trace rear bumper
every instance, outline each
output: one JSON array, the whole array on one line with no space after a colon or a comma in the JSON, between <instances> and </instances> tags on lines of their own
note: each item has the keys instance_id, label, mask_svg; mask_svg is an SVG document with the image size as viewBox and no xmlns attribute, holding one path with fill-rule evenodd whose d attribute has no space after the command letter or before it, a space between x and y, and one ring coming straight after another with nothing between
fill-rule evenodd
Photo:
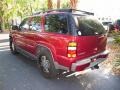
<instances>
[{"instance_id":1,"label":"rear bumper","mask_svg":"<svg viewBox=\"0 0 120 90\"><path fill-rule=\"evenodd\" d=\"M85 59L77 61L78 62L72 63L71 70L72 71L82 71L82 70L90 68L104 61L104 59L105 61L108 56L109 52L108 50L103 51L105 52L100 53Z\"/></svg>"}]
</instances>

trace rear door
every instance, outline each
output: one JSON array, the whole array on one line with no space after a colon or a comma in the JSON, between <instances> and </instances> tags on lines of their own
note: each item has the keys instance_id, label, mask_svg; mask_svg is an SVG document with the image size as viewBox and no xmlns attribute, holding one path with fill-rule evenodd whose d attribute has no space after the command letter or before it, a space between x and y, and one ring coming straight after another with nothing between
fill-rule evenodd
<instances>
[{"instance_id":1,"label":"rear door","mask_svg":"<svg viewBox=\"0 0 120 90\"><path fill-rule=\"evenodd\" d=\"M42 31L41 18L40 16L34 16L36 17L32 17L30 20L30 23L29 30L26 34L24 33L26 38L25 40L26 46L27 44L26 50L30 53L34 55L36 51L37 41L40 41L40 34Z\"/></svg>"},{"instance_id":2,"label":"rear door","mask_svg":"<svg viewBox=\"0 0 120 90\"><path fill-rule=\"evenodd\" d=\"M77 34L76 39L78 44L77 47L78 47L77 49L78 57L83 58L90 57L88 56L94 55L101 52L105 50L106 46L107 36L106 37L106 32L104 28L101 23L100 24L97 20L90 16L74 16L75 21L77 28L76 33L77 31Z\"/></svg>"},{"instance_id":3,"label":"rear door","mask_svg":"<svg viewBox=\"0 0 120 90\"><path fill-rule=\"evenodd\" d=\"M56 55L61 56L66 56L67 54L67 48L68 42L72 39L72 35L71 37L68 25L68 18L66 14L64 13L57 13L59 14L55 13L57 14L47 14L45 17L45 23L44 28L45 26L45 31L42 35L47 43L54 48L55 46L56 51Z\"/></svg>"}]
</instances>

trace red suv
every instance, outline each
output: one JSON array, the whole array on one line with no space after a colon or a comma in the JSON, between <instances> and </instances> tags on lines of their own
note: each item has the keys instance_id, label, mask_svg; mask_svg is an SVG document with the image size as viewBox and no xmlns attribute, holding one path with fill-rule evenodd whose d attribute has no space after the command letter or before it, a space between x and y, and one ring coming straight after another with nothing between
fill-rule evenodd
<instances>
[{"instance_id":1,"label":"red suv","mask_svg":"<svg viewBox=\"0 0 120 90\"><path fill-rule=\"evenodd\" d=\"M98 64L102 62L106 59L108 55L108 51L106 49L107 38L105 28L93 17L92 13L84 11L69 9L60 9L58 10L54 10L48 11L28 17L23 20L19 26L13 26L12 29L13 29L10 34L10 48L12 53L15 54L19 52L28 57L32 58L37 61L38 66L39 66L42 73L44 77L50 78L55 76L62 70L71 72L80 71L84 70L88 68L99 68Z\"/></svg>"}]
</instances>

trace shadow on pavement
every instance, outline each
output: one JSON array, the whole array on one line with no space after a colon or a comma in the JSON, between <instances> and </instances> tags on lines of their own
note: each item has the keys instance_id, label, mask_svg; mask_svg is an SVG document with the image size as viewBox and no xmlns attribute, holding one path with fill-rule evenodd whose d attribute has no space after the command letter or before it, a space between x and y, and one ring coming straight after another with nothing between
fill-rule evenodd
<instances>
[{"instance_id":1,"label":"shadow on pavement","mask_svg":"<svg viewBox=\"0 0 120 90\"><path fill-rule=\"evenodd\" d=\"M9 45L7 45L8 43L8 39L5 39L4 41L3 39L2 43L0 39L0 52L4 52L9 50L9 48L10 50ZM7 44L5 44L6 42Z\"/></svg>"},{"instance_id":2,"label":"shadow on pavement","mask_svg":"<svg viewBox=\"0 0 120 90\"><path fill-rule=\"evenodd\" d=\"M36 82L36 79L39 84L35 83L39 86L41 86L44 88L42 89L46 90L48 89L43 89L47 87L49 88L49 90L119 90L120 88L118 83L120 83L120 76L118 79L115 75L115 78L114 76L110 76L102 75L102 73L100 72L95 73L95 71L91 71L87 73L76 76L64 77L56 79L46 79L41 75L40 71L37 67L37 65L35 61L31 60L30 59L25 57L20 54L16 56L21 61L25 64L26 64L26 67L33 67L35 69L36 73L33 72L30 72L33 74L34 73L34 76L32 77L36 77L34 79ZM34 83L33 87L35 85ZM39 89L34 89L37 90ZM40 84L42 85L39 85Z\"/></svg>"},{"instance_id":3,"label":"shadow on pavement","mask_svg":"<svg viewBox=\"0 0 120 90\"><path fill-rule=\"evenodd\" d=\"M9 39L2 39L4 40L0 40L0 43L4 43L9 41Z\"/></svg>"}]
</instances>

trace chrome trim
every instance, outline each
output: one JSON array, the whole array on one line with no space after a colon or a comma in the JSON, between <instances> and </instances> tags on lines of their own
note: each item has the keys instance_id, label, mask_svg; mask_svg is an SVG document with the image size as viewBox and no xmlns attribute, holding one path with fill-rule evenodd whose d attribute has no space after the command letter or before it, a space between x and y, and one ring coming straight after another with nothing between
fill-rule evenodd
<instances>
[{"instance_id":1,"label":"chrome trim","mask_svg":"<svg viewBox=\"0 0 120 90\"><path fill-rule=\"evenodd\" d=\"M101 59L97 59L97 61L90 63L89 67L85 68L88 69L95 66L96 65L101 63L107 59L105 58L99 58Z\"/></svg>"},{"instance_id":2,"label":"chrome trim","mask_svg":"<svg viewBox=\"0 0 120 90\"><path fill-rule=\"evenodd\" d=\"M85 59L83 60L78 61L80 62L73 63L71 67L71 71L75 71L76 67L79 66L92 62L91 61L90 59Z\"/></svg>"},{"instance_id":3,"label":"chrome trim","mask_svg":"<svg viewBox=\"0 0 120 90\"><path fill-rule=\"evenodd\" d=\"M61 65L57 62L54 62L55 66L56 69L69 70L69 67L64 67L66 66Z\"/></svg>"},{"instance_id":4,"label":"chrome trim","mask_svg":"<svg viewBox=\"0 0 120 90\"><path fill-rule=\"evenodd\" d=\"M96 56L102 55L109 54L109 52L110 51L106 50L102 52L92 56L78 61L74 63L72 63L71 70L71 71L75 71L76 67L82 65L86 64L91 62L91 58L98 57ZM99 58L102 59L107 59L105 58Z\"/></svg>"}]
</instances>

